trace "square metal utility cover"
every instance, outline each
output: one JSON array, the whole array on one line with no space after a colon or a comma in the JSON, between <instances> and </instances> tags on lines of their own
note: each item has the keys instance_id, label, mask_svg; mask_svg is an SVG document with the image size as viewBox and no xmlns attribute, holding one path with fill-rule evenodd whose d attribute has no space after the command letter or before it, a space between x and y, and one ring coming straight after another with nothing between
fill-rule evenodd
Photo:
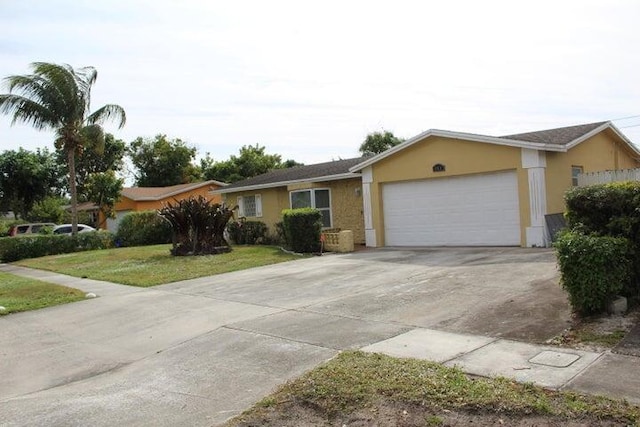
<instances>
[{"instance_id":1,"label":"square metal utility cover","mask_svg":"<svg viewBox=\"0 0 640 427\"><path fill-rule=\"evenodd\" d=\"M554 367L564 368L569 366L579 359L581 357L576 354L552 351L543 351L538 354L529 360L530 363Z\"/></svg>"}]
</instances>

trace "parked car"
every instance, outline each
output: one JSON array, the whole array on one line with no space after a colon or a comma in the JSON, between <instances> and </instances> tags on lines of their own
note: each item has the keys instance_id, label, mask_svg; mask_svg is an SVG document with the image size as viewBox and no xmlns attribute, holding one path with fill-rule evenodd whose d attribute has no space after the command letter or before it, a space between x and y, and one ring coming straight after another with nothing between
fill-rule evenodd
<instances>
[{"instance_id":1,"label":"parked car","mask_svg":"<svg viewBox=\"0 0 640 427\"><path fill-rule=\"evenodd\" d=\"M61 234L72 235L72 224L64 224L53 227L53 234ZM78 224L77 227L78 233L80 233L96 231L96 229L88 225L82 224Z\"/></svg>"},{"instance_id":2,"label":"parked car","mask_svg":"<svg viewBox=\"0 0 640 427\"><path fill-rule=\"evenodd\" d=\"M11 226L9 230L9 236L14 237L18 235L39 233L43 232L47 227L51 228L55 228L57 224L51 223L30 223L26 224L20 224Z\"/></svg>"}]
</instances>

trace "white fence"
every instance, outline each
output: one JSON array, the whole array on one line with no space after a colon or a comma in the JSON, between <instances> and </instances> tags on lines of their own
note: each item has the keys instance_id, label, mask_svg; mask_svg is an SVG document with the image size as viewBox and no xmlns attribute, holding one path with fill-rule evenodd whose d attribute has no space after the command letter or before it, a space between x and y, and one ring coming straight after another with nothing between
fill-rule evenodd
<instances>
[{"instance_id":1,"label":"white fence","mask_svg":"<svg viewBox=\"0 0 640 427\"><path fill-rule=\"evenodd\" d=\"M578 186L587 186L597 184L601 184L613 182L630 181L640 181L640 169L626 169L624 170L619 170L595 172L579 174L578 177Z\"/></svg>"}]
</instances>

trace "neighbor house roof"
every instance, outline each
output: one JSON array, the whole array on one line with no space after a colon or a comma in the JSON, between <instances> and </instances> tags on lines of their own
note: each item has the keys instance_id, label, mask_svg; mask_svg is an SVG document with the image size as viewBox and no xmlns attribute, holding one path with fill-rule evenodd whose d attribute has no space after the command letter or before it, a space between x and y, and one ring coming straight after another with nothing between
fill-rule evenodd
<instances>
[{"instance_id":1,"label":"neighbor house roof","mask_svg":"<svg viewBox=\"0 0 640 427\"><path fill-rule=\"evenodd\" d=\"M227 184L214 180L204 181L205 182L190 183L164 187L133 187L123 188L121 195L135 201L157 201L206 186L213 186L217 187L224 186Z\"/></svg>"},{"instance_id":2,"label":"neighbor house roof","mask_svg":"<svg viewBox=\"0 0 640 427\"><path fill-rule=\"evenodd\" d=\"M405 141L400 144L372 157L366 159L362 162L352 167L350 171L357 172L393 154L429 137L437 137L452 138L470 141L548 151L565 152L576 145L604 130L609 129L615 133L636 155L640 156L640 150L609 121L586 124L503 136L498 137L468 133L431 129Z\"/></svg>"},{"instance_id":3,"label":"neighbor house roof","mask_svg":"<svg viewBox=\"0 0 640 427\"><path fill-rule=\"evenodd\" d=\"M228 185L223 188L216 189L212 193L227 193L283 186L299 182L319 182L358 177L361 174L349 172L349 169L365 160L368 157L357 157L359 158L344 159L328 162L309 165L298 166L282 169L276 169L269 172Z\"/></svg>"}]
</instances>

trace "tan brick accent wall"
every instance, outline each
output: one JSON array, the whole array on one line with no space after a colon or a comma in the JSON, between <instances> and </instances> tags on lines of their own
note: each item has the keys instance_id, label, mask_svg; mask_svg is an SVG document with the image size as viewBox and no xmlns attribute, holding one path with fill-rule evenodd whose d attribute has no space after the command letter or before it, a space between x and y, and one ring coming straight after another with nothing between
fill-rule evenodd
<instances>
[{"instance_id":1,"label":"tan brick accent wall","mask_svg":"<svg viewBox=\"0 0 640 427\"><path fill-rule=\"evenodd\" d=\"M333 221L333 227L345 230L352 230L355 244L365 244L362 192L362 182L360 178L328 182L324 186L331 189Z\"/></svg>"}]
</instances>

